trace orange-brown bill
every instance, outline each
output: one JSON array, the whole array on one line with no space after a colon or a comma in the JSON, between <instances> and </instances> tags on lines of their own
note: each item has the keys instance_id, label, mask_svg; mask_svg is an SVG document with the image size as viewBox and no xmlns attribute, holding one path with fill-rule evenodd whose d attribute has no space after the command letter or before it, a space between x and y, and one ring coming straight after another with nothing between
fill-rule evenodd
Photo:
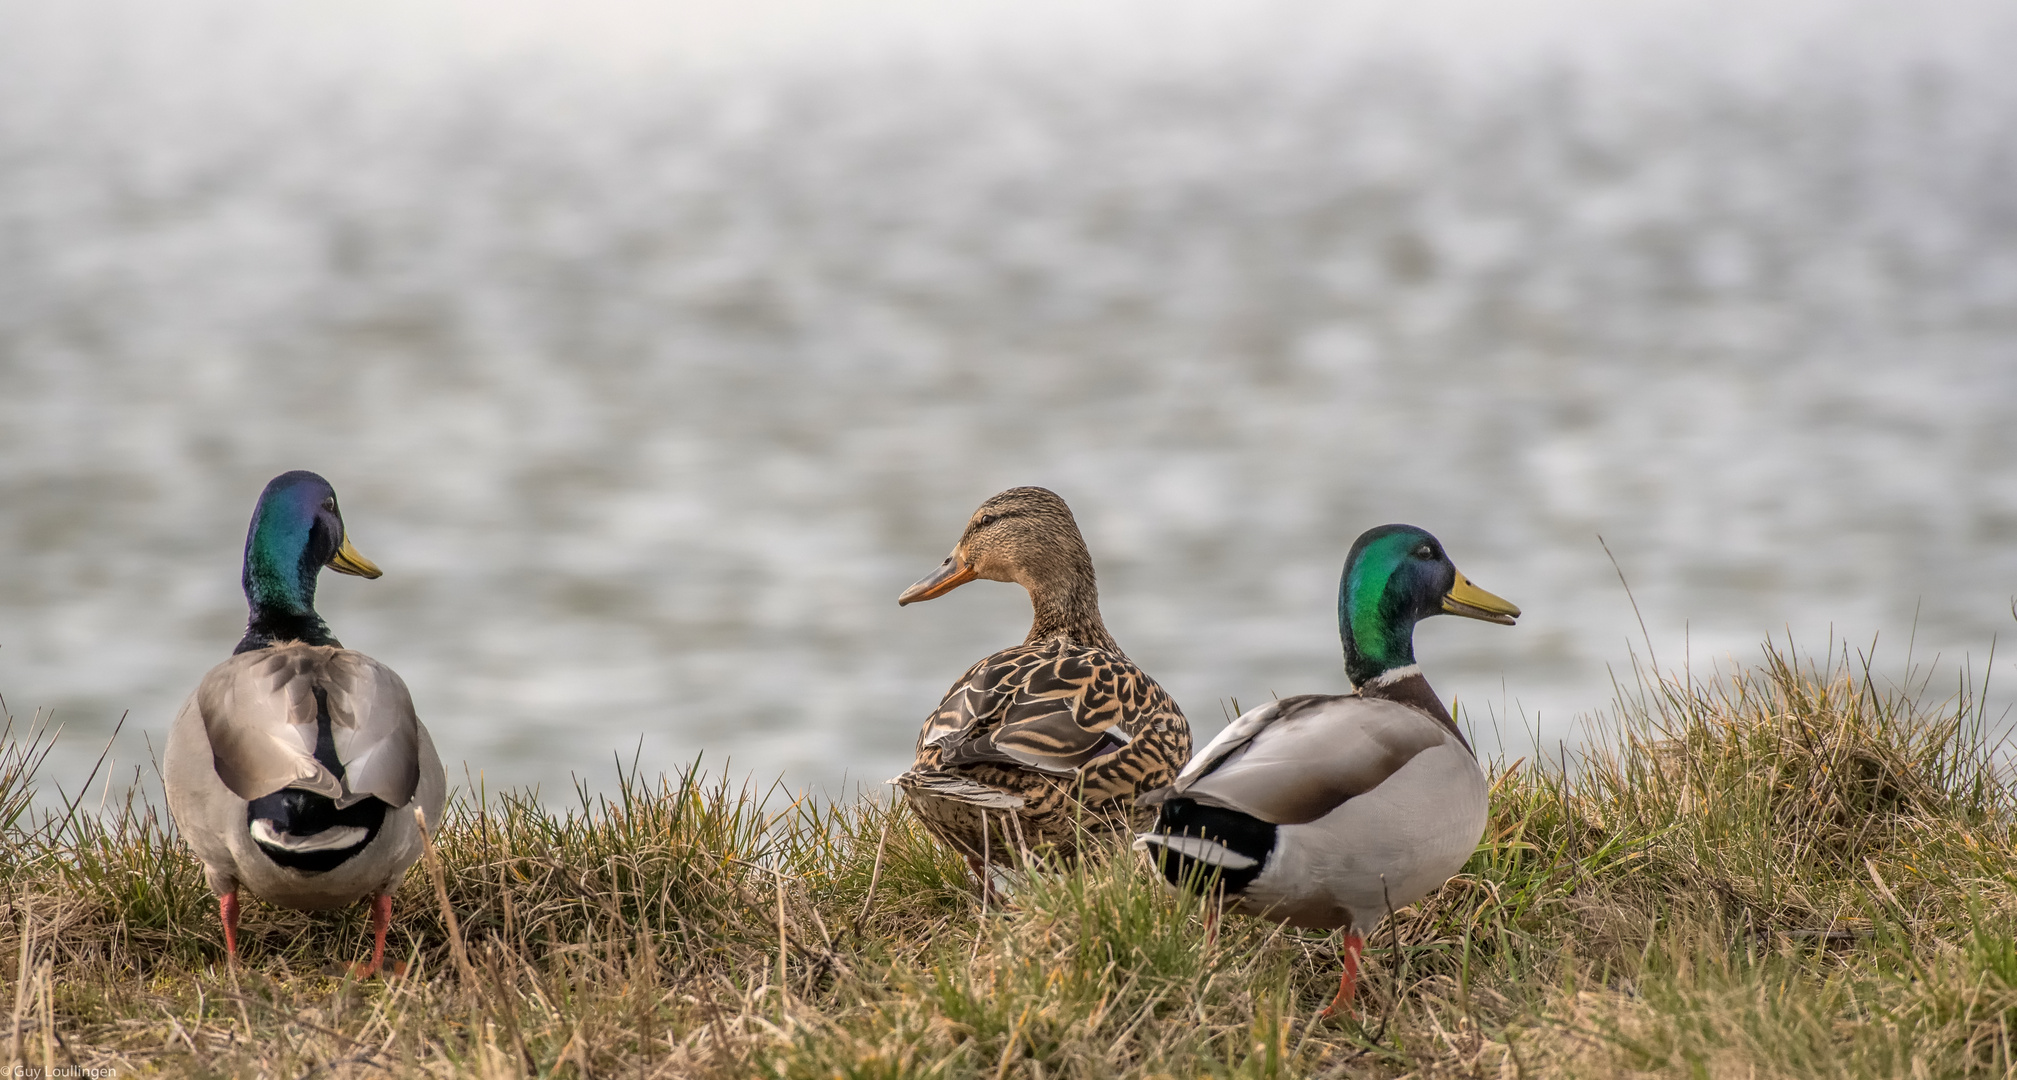
<instances>
[{"instance_id":1,"label":"orange-brown bill","mask_svg":"<svg viewBox=\"0 0 2017 1080\"><path fill-rule=\"evenodd\" d=\"M899 597L899 606L915 602L933 599L977 578L976 573L964 564L957 552L947 557L934 571L905 590Z\"/></svg>"}]
</instances>

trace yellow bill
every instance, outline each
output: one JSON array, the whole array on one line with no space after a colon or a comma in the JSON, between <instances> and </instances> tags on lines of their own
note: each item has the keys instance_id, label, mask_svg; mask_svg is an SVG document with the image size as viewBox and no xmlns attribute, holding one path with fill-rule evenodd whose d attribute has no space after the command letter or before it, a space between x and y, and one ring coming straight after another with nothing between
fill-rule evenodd
<instances>
[{"instance_id":1,"label":"yellow bill","mask_svg":"<svg viewBox=\"0 0 2017 1080\"><path fill-rule=\"evenodd\" d=\"M382 571L354 547L347 534L338 550L326 564L329 568L341 573L372 579L382 576Z\"/></svg>"},{"instance_id":2,"label":"yellow bill","mask_svg":"<svg viewBox=\"0 0 2017 1080\"><path fill-rule=\"evenodd\" d=\"M1442 600L1441 609L1446 613L1503 625L1513 625L1521 612L1517 606L1472 584L1462 573L1458 571L1455 583Z\"/></svg>"}]
</instances>

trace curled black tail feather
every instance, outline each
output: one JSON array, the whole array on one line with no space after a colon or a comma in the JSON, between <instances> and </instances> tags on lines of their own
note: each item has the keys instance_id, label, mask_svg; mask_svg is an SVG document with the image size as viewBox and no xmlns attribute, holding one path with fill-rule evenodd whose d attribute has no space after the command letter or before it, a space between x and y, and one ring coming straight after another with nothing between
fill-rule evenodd
<instances>
[{"instance_id":1,"label":"curled black tail feather","mask_svg":"<svg viewBox=\"0 0 2017 1080\"><path fill-rule=\"evenodd\" d=\"M335 801L319 793L295 788L284 788L248 803L247 828L263 818L277 834L304 837L338 828L364 828L364 838L344 848L306 851L293 850L254 839L262 851L277 864L310 874L332 870L363 850L376 836L391 806L376 797L368 797L346 808L337 808ZM315 759L341 781L345 770L336 753L325 691L318 686L314 691L318 704Z\"/></svg>"},{"instance_id":2,"label":"curled black tail feather","mask_svg":"<svg viewBox=\"0 0 2017 1080\"><path fill-rule=\"evenodd\" d=\"M1152 832L1166 835L1195 837L1217 844L1252 861L1242 869L1213 864L1161 845L1152 845L1161 872L1172 885L1182 889L1216 879L1224 893L1236 896L1264 872L1276 843L1278 826L1235 810L1204 804L1188 798L1172 798L1162 803Z\"/></svg>"}]
</instances>

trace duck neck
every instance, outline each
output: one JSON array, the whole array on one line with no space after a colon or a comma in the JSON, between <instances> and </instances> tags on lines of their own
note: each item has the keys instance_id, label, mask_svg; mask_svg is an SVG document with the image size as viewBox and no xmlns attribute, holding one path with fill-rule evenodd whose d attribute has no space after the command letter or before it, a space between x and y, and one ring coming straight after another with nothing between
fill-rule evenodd
<instances>
[{"instance_id":1,"label":"duck neck","mask_svg":"<svg viewBox=\"0 0 2017 1080\"><path fill-rule=\"evenodd\" d=\"M1099 610L1097 588L1090 558L1082 549L1056 573L1032 576L1021 581L1030 596L1033 618L1024 644L1062 638L1076 645L1124 655L1106 628Z\"/></svg>"},{"instance_id":2,"label":"duck neck","mask_svg":"<svg viewBox=\"0 0 2017 1080\"><path fill-rule=\"evenodd\" d=\"M1367 595L1354 588L1349 576L1340 601L1340 627L1348 675L1362 697L1394 701L1423 711L1449 730L1466 750L1476 753L1414 660L1412 633L1419 618L1400 605L1388 605L1385 594Z\"/></svg>"},{"instance_id":3,"label":"duck neck","mask_svg":"<svg viewBox=\"0 0 2017 1080\"><path fill-rule=\"evenodd\" d=\"M1412 670L1419 674L1413 650L1412 636L1416 620L1402 611L1391 611L1380 596L1366 596L1349 586L1340 600L1340 630L1347 673L1355 686L1365 687L1390 672Z\"/></svg>"},{"instance_id":4,"label":"duck neck","mask_svg":"<svg viewBox=\"0 0 2017 1080\"><path fill-rule=\"evenodd\" d=\"M250 608L246 632L233 653L240 653L284 642L299 642L315 645L339 645L313 605L317 580L323 560L314 558L316 524L312 521L291 523L261 512L255 519L248 535L241 581Z\"/></svg>"},{"instance_id":5,"label":"duck neck","mask_svg":"<svg viewBox=\"0 0 2017 1080\"><path fill-rule=\"evenodd\" d=\"M1475 754L1466 737L1417 666L1412 664L1403 667L1393 668L1357 685L1361 697L1388 700L1412 707L1431 716L1451 732L1465 749Z\"/></svg>"}]
</instances>

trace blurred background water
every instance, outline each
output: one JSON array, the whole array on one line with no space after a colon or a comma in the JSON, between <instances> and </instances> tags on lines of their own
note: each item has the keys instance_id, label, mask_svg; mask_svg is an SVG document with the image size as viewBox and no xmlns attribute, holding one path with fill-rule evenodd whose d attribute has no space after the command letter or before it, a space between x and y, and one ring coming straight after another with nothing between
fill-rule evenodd
<instances>
[{"instance_id":1,"label":"blurred background water","mask_svg":"<svg viewBox=\"0 0 2017 1080\"><path fill-rule=\"evenodd\" d=\"M1108 625L1210 735L1228 698L1344 689L1333 615L1338 563L1359 530L1398 519L1436 531L1472 579L1524 606L1517 630L1436 619L1420 635L1433 682L1511 754L1578 737L1578 715L1603 706L1640 626L1598 535L1619 558L1663 663L1749 659L1769 634L1836 643L1983 665L2017 591L2017 42L2005 4L1502 4L730 2L0 2L0 690L16 717L51 708L67 730L48 774L75 787L123 712L116 769L144 768L182 697L239 635L238 553L254 496L273 473L311 467L335 482L358 546L387 571L377 583L325 575L320 606L342 639L401 670L445 754L496 784L608 782L613 754L654 771L705 760L830 793L900 771L921 719L970 660L1021 638L1028 610L1018 589L986 582L900 612L895 594L942 559L975 503L1006 485L1046 484L1071 501L1096 556Z\"/></svg>"}]
</instances>

